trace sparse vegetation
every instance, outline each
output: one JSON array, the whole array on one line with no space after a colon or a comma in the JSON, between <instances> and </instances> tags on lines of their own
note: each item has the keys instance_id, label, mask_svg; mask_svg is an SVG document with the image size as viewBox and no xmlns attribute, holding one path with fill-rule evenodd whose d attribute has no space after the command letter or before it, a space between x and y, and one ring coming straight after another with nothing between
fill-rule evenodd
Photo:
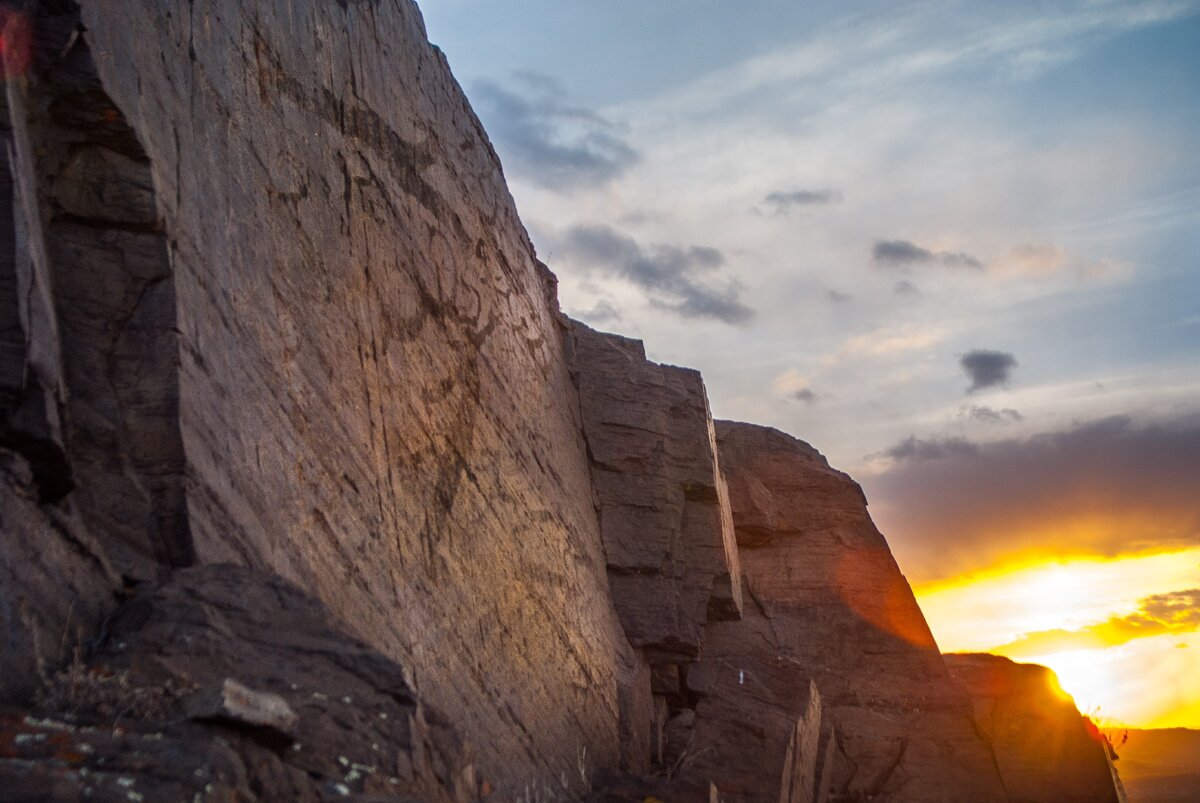
<instances>
[{"instance_id":1,"label":"sparse vegetation","mask_svg":"<svg viewBox=\"0 0 1200 803\"><path fill-rule=\"evenodd\" d=\"M71 662L56 673L43 675L43 685L35 700L38 707L50 712L59 713L71 718L99 722L110 722L115 729L122 718L147 719L162 719L168 716L183 692L170 682L155 686L136 686L130 680L127 672L113 670L100 666L89 666L82 661L81 649L75 648Z\"/></svg>"}]
</instances>

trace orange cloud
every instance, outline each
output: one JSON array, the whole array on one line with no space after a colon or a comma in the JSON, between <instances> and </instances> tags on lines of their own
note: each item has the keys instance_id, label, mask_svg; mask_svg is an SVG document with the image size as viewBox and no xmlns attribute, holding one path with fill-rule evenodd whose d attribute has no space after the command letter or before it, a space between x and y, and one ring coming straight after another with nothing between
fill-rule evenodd
<instances>
[{"instance_id":1,"label":"orange cloud","mask_svg":"<svg viewBox=\"0 0 1200 803\"><path fill-rule=\"evenodd\" d=\"M1138 611L1129 615L1111 617L1107 620L1076 629L1053 629L1027 633L1015 640L991 651L1010 657L1035 656L1086 649L1098 649L1123 644L1136 639L1172 633L1186 633L1200 629L1200 588L1150 596L1140 601Z\"/></svg>"},{"instance_id":2,"label":"orange cloud","mask_svg":"<svg viewBox=\"0 0 1200 803\"><path fill-rule=\"evenodd\" d=\"M1141 425L1128 417L1116 417L1023 439L977 442L960 439L907 439L888 452L891 467L863 481L875 520L887 536L906 572L918 583L951 578L1024 559L1142 554L1200 545L1200 416L1193 415L1166 422Z\"/></svg>"}]
</instances>

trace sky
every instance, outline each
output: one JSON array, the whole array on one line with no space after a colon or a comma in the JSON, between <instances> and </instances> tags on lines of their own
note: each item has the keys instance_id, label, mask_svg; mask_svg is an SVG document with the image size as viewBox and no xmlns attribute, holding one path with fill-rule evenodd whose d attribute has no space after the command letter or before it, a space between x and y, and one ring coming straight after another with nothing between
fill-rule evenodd
<instances>
[{"instance_id":1,"label":"sky","mask_svg":"<svg viewBox=\"0 0 1200 803\"><path fill-rule=\"evenodd\" d=\"M810 442L859 481L944 650L988 650L1052 666L1082 709L1112 723L1200 726L1200 0L953 2L724 1L424 0L425 20L489 133L538 254L559 277L562 308L595 327L643 339L651 359L701 369L715 416L773 425Z\"/></svg>"}]
</instances>

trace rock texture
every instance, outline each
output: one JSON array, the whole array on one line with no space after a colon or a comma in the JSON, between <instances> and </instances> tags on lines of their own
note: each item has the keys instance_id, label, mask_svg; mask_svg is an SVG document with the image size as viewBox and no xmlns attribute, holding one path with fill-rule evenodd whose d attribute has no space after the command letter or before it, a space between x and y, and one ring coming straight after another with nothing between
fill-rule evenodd
<instances>
[{"instance_id":1,"label":"rock texture","mask_svg":"<svg viewBox=\"0 0 1200 803\"><path fill-rule=\"evenodd\" d=\"M43 671L68 659L72 648L94 633L114 607L121 581L69 502L46 506L40 503L39 485L27 459L18 452L0 448L0 626L0 704L27 701L38 688Z\"/></svg>"},{"instance_id":2,"label":"rock texture","mask_svg":"<svg viewBox=\"0 0 1200 803\"><path fill-rule=\"evenodd\" d=\"M400 666L343 631L324 605L275 576L233 565L215 564L177 572L166 586L131 600L114 615L85 667L56 678L38 716L7 719L0 727L0 797L27 788L30 796L4 799L193 800L317 800L345 796L408 796L429 802L476 799L478 791L468 752L440 717L420 705Z\"/></svg>"},{"instance_id":3,"label":"rock texture","mask_svg":"<svg viewBox=\"0 0 1200 803\"><path fill-rule=\"evenodd\" d=\"M598 764L618 761L618 676L633 664L609 598L576 395L567 370L556 301L514 210L498 161L439 52L428 44L414 3L338 3L255 0L208 0L179 4L47 0L30 19L35 59L25 82L9 82L8 139L15 154L0 182L9 215L0 270L4 406L2 447L18 454L20 479L5 492L36 497L38 509L3 517L26 538L52 533L46 576L78 577L79 605L58 604L17 571L4 592L6 634L25 670L37 663L33 642L70 645L74 621L91 631L125 588L162 581L181 566L227 562L269 570L313 592L359 637L411 670L414 685L477 742L480 770L498 790L573 768L584 745ZM29 687L4 681L15 700Z\"/></svg>"},{"instance_id":4,"label":"rock texture","mask_svg":"<svg viewBox=\"0 0 1200 803\"><path fill-rule=\"evenodd\" d=\"M742 601L739 565L725 482L719 466L713 425L702 379L697 371L648 362L641 341L595 331L578 322L571 322L572 367L579 390L583 429L589 454L612 596L630 644L643 650L652 665L674 665L697 657L704 623L739 618Z\"/></svg>"},{"instance_id":5,"label":"rock texture","mask_svg":"<svg viewBox=\"0 0 1200 803\"><path fill-rule=\"evenodd\" d=\"M812 447L773 429L722 421L716 427L733 513L748 598L743 621L708 623L700 661L688 670L685 688L695 707L694 725L679 735L684 774L713 780L728 801L752 801L783 800L1007 801L989 748L975 728L970 698L952 682L922 615L882 536L870 520L861 490L849 477L835 470Z\"/></svg>"},{"instance_id":6,"label":"rock texture","mask_svg":"<svg viewBox=\"0 0 1200 803\"><path fill-rule=\"evenodd\" d=\"M1113 753L1106 738L1088 718L1081 716L1071 698L1064 693L1052 671L1042 666L1016 663L1004 657L984 654L950 654L944 657L953 677L969 691L974 702L977 722L993 747L1000 772L1012 803L1124 803L1125 797L1112 765Z\"/></svg>"}]
</instances>

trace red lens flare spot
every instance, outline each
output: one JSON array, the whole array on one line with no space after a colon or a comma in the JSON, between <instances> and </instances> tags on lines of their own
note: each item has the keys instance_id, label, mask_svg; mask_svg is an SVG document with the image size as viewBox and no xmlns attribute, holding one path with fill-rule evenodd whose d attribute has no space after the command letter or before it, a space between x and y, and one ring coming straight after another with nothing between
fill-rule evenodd
<instances>
[{"instance_id":1,"label":"red lens flare spot","mask_svg":"<svg viewBox=\"0 0 1200 803\"><path fill-rule=\"evenodd\" d=\"M32 26L29 16L25 13L0 7L0 74L6 79L24 77L28 72L32 57Z\"/></svg>"}]
</instances>

